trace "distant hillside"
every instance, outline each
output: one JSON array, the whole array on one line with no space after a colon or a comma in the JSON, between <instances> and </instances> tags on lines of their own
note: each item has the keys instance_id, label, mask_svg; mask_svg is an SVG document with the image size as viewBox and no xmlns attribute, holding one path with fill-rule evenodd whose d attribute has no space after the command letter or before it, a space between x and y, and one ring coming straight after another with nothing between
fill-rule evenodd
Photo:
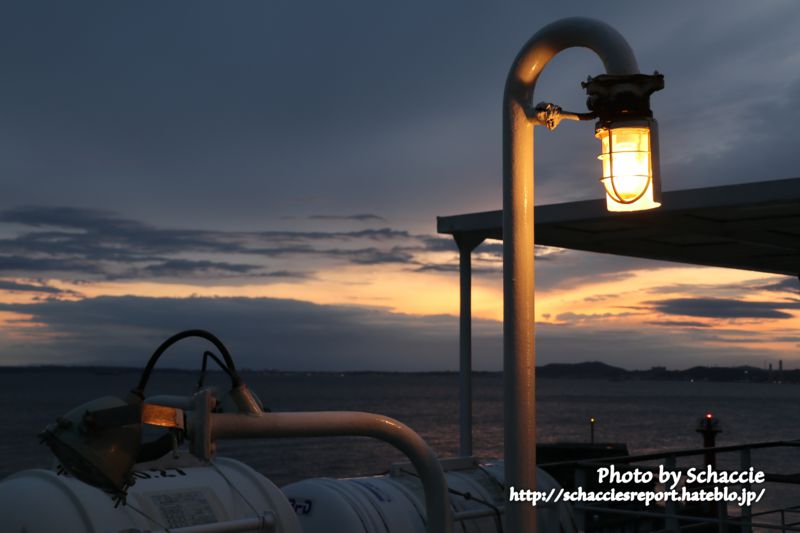
<instances>
[{"instance_id":1,"label":"distant hillside","mask_svg":"<svg viewBox=\"0 0 800 533\"><path fill-rule=\"evenodd\" d=\"M583 362L570 364L562 363L545 365L537 368L537 376L545 378L564 379L657 380L686 381L729 382L780 383L800 383L800 370L767 370L749 366L726 367L704 366L698 366L683 370L669 370L664 367L654 367L648 370L637 370L631 371L598 362Z\"/></svg>"},{"instance_id":2,"label":"distant hillside","mask_svg":"<svg viewBox=\"0 0 800 533\"><path fill-rule=\"evenodd\" d=\"M572 364L562 363L552 363L537 368L537 376L545 378L561 378L596 379L600 378L605 379L611 379L622 378L630 374L627 370L596 361L591 362L573 363Z\"/></svg>"},{"instance_id":3,"label":"distant hillside","mask_svg":"<svg viewBox=\"0 0 800 533\"><path fill-rule=\"evenodd\" d=\"M595 379L621 381L626 380L693 381L706 382L796 383L800 384L800 369L784 370L767 370L749 366L726 367L708 366L697 366L682 370L669 370L665 367L657 366L647 370L627 370L597 361L576 363L553 363L537 367L537 376L546 379ZM42 373L90 373L98 375L141 374L141 368L93 366L34 366L22 367L0 366L0 374L37 372ZM312 372L307 371L259 370L240 369L243 374L254 373L265 375L292 375L397 374L454 375L458 371L414 372L355 371L334 372L330 371ZM159 373L198 373L197 369L158 368ZM498 372L475 371L474 375L495 375L500 376ZM219 372L216 368L208 372Z\"/></svg>"}]
</instances>

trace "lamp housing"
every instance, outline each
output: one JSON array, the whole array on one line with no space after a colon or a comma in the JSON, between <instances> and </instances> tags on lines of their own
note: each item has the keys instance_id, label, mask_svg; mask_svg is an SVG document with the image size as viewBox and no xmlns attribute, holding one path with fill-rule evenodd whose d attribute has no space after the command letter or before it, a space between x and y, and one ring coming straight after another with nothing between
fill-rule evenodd
<instances>
[{"instance_id":1,"label":"lamp housing","mask_svg":"<svg viewBox=\"0 0 800 533\"><path fill-rule=\"evenodd\" d=\"M627 75L603 75L588 79L583 85L588 95L587 106L598 118L595 128L595 135L601 142L601 146L602 182L606 191L607 207L608 211L639 211L660 207L661 193L660 166L657 122L653 119L649 98L652 93L664 87L663 76L657 72L652 75L637 74Z\"/></svg>"},{"instance_id":2,"label":"lamp housing","mask_svg":"<svg viewBox=\"0 0 800 533\"><path fill-rule=\"evenodd\" d=\"M129 409L129 404L121 399L109 396L93 400L76 408L59 418L41 433L40 437L50 448L65 471L88 484L98 487L119 497L123 497L127 486L132 482L131 473L140 449L142 431L141 424L134 420L126 420L112 427L96 423L93 414L106 410Z\"/></svg>"},{"instance_id":3,"label":"lamp housing","mask_svg":"<svg viewBox=\"0 0 800 533\"><path fill-rule=\"evenodd\" d=\"M602 182L606 191L607 209L616 212L645 210L659 207L661 198L660 173L657 124L655 119L644 119L622 120L597 125L595 135L601 142L601 153L598 157L602 164Z\"/></svg>"}]
</instances>

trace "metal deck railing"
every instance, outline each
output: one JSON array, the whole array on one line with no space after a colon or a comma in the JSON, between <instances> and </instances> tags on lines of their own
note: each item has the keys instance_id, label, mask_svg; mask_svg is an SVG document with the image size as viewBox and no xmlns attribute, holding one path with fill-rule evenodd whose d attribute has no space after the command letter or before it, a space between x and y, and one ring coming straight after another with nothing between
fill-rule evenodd
<instances>
[{"instance_id":1,"label":"metal deck railing","mask_svg":"<svg viewBox=\"0 0 800 533\"><path fill-rule=\"evenodd\" d=\"M577 529L588 533L617 531L634 532L642 530L672 532L709 531L730 532L773 531L800 531L800 504L753 512L751 505L742 506L737 514L730 514L728 502L708 502L695 508L673 501L668 501L662 505L624 505L614 504L604 505L579 503L574 505ZM613 465L622 471L634 468L656 470L661 464L667 470L686 471L690 466L678 464L678 459L699 458L705 461L711 452L715 459L724 454L738 454L738 468L731 469L715 468L716 471L747 470L752 466L752 451L773 448L800 448L800 440L782 440L705 448L698 448L596 459L558 462L538 465L546 470L557 468L570 468L574 470L576 487L591 487L598 468ZM765 484L800 485L800 461L797 462L798 474L765 472ZM694 484L687 486L691 490L726 486L750 489L749 483L730 483L726 484ZM609 489L612 485L599 486L597 490Z\"/></svg>"}]
</instances>

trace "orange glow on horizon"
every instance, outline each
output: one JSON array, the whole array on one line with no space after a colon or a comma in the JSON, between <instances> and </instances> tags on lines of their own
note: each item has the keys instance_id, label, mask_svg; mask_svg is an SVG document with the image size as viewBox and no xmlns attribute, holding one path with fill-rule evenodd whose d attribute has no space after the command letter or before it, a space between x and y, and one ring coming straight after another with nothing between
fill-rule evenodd
<instances>
[{"instance_id":1,"label":"orange glow on horizon","mask_svg":"<svg viewBox=\"0 0 800 533\"><path fill-rule=\"evenodd\" d=\"M678 333L686 328L711 328L720 336L709 336L703 345L723 348L734 340L739 347L786 353L795 351L797 343L786 331L797 328L800 322L789 305L786 311L794 317L784 319L718 318L661 314L654 310L653 303L663 299L717 297L729 289L730 297L743 301L775 301L775 293L757 289L776 278L772 275L726 269L692 267L677 264L656 269L631 270L618 277L587 277L536 291L536 319L541 323L582 328L648 331L660 331L671 327ZM83 298L132 296L160 298L222 297L294 299L322 305L354 305L374 307L397 313L419 316L442 315L458 316L459 303L459 281L457 272L417 271L405 265L349 265L319 271L314 277L282 280L278 283L251 283L240 285L198 285L186 283L161 283L149 281L105 281L75 284L53 281L47 285L66 292L44 296L72 300ZM473 278L473 317L502 322L502 278L498 272L493 274L476 274ZM46 333L33 315L22 312L0 311L0 326L7 337ZM33 294L2 291L3 301L10 304L32 304L38 302Z\"/></svg>"}]
</instances>

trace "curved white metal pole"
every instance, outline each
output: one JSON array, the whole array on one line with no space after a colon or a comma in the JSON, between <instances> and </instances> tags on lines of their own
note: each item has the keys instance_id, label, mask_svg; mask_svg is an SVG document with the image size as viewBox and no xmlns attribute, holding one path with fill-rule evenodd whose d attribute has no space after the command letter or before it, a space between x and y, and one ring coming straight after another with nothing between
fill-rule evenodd
<instances>
[{"instance_id":1,"label":"curved white metal pole","mask_svg":"<svg viewBox=\"0 0 800 533\"><path fill-rule=\"evenodd\" d=\"M308 412L241 414L215 413L210 415L210 440L222 438L307 437L344 436L361 436L379 439L390 444L402 452L410 459L418 474L424 490L426 514L426 532L431 533L453 533L453 519L446 480L441 465L433 451L419 435L404 424L396 420L382 415L360 412L327 411L323 412ZM190 425L190 439L194 428Z\"/></svg>"},{"instance_id":2,"label":"curved white metal pole","mask_svg":"<svg viewBox=\"0 0 800 533\"><path fill-rule=\"evenodd\" d=\"M561 50L572 47L587 47L599 55L608 74L624 75L638 73L638 66L630 47L618 32L603 22L584 18L566 18L545 26L531 38L521 50L511 68L506 82L503 107L503 175L504 338L504 450L506 487L517 489L535 489L536 449L534 315L534 223L533 218L534 196L534 124L525 112L531 108L536 82L545 65ZM507 532L516 533L529 533L536 531L536 514L529 502L510 502L506 507Z\"/></svg>"}]
</instances>

